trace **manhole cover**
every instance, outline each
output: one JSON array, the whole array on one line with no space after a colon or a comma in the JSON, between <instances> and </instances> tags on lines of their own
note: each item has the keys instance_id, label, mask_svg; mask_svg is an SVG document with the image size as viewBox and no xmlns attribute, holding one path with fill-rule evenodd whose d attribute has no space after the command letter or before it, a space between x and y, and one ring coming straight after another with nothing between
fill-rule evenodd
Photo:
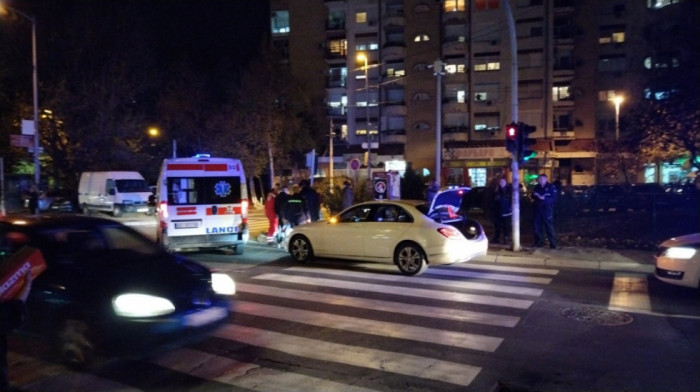
<instances>
[{"instance_id":1,"label":"manhole cover","mask_svg":"<svg viewBox=\"0 0 700 392\"><path fill-rule=\"evenodd\" d=\"M562 309L561 314L565 317L579 321L589 323L593 323L598 325L609 326L624 325L632 322L633 318L629 314L600 308L586 307L579 308L566 308Z\"/></svg>"}]
</instances>

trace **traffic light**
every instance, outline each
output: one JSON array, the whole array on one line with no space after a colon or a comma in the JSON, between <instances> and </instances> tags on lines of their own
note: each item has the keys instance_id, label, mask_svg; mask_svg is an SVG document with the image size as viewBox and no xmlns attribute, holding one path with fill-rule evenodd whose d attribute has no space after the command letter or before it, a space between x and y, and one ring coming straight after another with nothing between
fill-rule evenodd
<instances>
[{"instance_id":1,"label":"traffic light","mask_svg":"<svg viewBox=\"0 0 700 392\"><path fill-rule=\"evenodd\" d=\"M536 127L531 125L520 122L518 125L517 138L518 136L518 158L520 162L526 162L535 157L537 152L529 149L529 147L535 144L536 140L528 136L536 131Z\"/></svg>"},{"instance_id":2,"label":"traffic light","mask_svg":"<svg viewBox=\"0 0 700 392\"><path fill-rule=\"evenodd\" d=\"M514 154L516 154L518 150L518 137L519 133L518 125L514 123L511 123L506 126L505 131L506 150Z\"/></svg>"}]
</instances>

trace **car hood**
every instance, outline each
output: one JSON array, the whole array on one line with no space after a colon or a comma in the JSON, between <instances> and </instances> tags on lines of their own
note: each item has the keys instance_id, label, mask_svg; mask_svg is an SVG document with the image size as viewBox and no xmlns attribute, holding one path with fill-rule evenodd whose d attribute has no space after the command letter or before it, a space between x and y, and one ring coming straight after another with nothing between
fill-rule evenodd
<instances>
[{"instance_id":1,"label":"car hood","mask_svg":"<svg viewBox=\"0 0 700 392\"><path fill-rule=\"evenodd\" d=\"M700 246L700 233L695 233L671 238L661 243L660 246L670 248L668 247L685 246L692 245L696 246Z\"/></svg>"}]
</instances>

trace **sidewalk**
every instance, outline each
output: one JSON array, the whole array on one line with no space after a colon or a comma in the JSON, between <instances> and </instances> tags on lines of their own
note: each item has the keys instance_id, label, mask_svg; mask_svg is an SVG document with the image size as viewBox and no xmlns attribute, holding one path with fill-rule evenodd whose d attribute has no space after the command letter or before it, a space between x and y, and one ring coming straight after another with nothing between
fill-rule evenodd
<instances>
[{"instance_id":1,"label":"sidewalk","mask_svg":"<svg viewBox=\"0 0 700 392\"><path fill-rule=\"evenodd\" d=\"M475 258L474 261L510 264L523 264L544 266L560 268L574 268L643 273L653 273L655 268L653 255L650 251L577 247L561 247L556 249L523 247L521 251L515 252L511 250L505 245L491 244L487 255Z\"/></svg>"}]
</instances>

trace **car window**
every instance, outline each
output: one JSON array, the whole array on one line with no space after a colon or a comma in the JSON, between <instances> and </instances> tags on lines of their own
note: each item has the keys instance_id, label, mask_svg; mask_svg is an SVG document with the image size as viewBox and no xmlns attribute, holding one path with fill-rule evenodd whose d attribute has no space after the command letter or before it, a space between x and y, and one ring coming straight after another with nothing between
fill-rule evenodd
<instances>
[{"instance_id":1,"label":"car window","mask_svg":"<svg viewBox=\"0 0 700 392\"><path fill-rule=\"evenodd\" d=\"M120 250L128 250L144 254L156 254L160 252L160 248L149 240L133 232L122 227L105 227L101 230L109 245L109 249Z\"/></svg>"},{"instance_id":2,"label":"car window","mask_svg":"<svg viewBox=\"0 0 700 392\"><path fill-rule=\"evenodd\" d=\"M404 209L398 206L393 205L379 206L372 215L369 221L378 222L407 222L411 221L410 216Z\"/></svg>"},{"instance_id":3,"label":"car window","mask_svg":"<svg viewBox=\"0 0 700 392\"><path fill-rule=\"evenodd\" d=\"M373 207L369 205L364 205L362 206L358 206L347 211L343 213L340 217L340 222L365 222L368 218Z\"/></svg>"}]
</instances>

